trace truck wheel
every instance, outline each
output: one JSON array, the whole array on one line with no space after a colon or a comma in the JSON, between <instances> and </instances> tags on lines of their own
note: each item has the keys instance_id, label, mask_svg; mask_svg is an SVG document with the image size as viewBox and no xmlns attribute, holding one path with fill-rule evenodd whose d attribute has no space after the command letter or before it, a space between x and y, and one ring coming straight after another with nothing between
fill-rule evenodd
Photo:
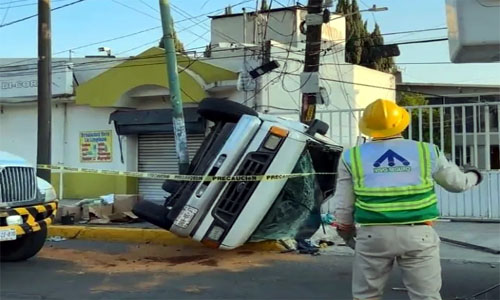
<instances>
[{"instance_id":1,"label":"truck wheel","mask_svg":"<svg viewBox=\"0 0 500 300\"><path fill-rule=\"evenodd\" d=\"M35 255L40 251L44 244L47 236L47 228L44 228L39 231L28 234L23 236L18 239L13 241L1 242L0 245L0 257L2 262L9 262L20 261L28 259Z\"/></svg>"},{"instance_id":2,"label":"truck wheel","mask_svg":"<svg viewBox=\"0 0 500 300\"><path fill-rule=\"evenodd\" d=\"M226 122L237 123L242 115L258 116L258 113L253 109L244 105L227 99L219 98L206 98L200 102L198 108L198 113L203 117L208 120L216 123L219 122Z\"/></svg>"}]
</instances>

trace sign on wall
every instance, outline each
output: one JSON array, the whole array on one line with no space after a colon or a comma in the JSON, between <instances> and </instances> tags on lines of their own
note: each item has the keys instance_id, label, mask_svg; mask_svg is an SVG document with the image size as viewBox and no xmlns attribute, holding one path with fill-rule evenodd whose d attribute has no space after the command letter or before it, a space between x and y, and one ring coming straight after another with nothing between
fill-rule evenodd
<instances>
[{"instance_id":1,"label":"sign on wall","mask_svg":"<svg viewBox=\"0 0 500 300\"><path fill-rule=\"evenodd\" d=\"M31 98L36 99L38 87L37 73L37 69L30 66L13 66L0 68L2 75L0 78L0 99L10 99L10 102L16 102L16 98L22 98L20 101L25 98ZM52 95L74 95L73 84L73 72L71 68L71 64L55 61L52 65Z\"/></svg>"},{"instance_id":2,"label":"sign on wall","mask_svg":"<svg viewBox=\"0 0 500 300\"><path fill-rule=\"evenodd\" d=\"M105 130L103 131L92 131L80 132L80 162L112 162L112 130Z\"/></svg>"}]
</instances>

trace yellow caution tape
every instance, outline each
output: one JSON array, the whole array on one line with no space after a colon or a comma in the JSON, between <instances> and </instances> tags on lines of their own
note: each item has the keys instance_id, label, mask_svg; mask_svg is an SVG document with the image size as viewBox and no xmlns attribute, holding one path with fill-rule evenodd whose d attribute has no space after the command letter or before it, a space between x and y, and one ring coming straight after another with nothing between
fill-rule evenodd
<instances>
[{"instance_id":1,"label":"yellow caution tape","mask_svg":"<svg viewBox=\"0 0 500 300\"><path fill-rule=\"evenodd\" d=\"M232 176L217 176L189 175L171 174L125 171L119 171L99 169L81 168L70 167L54 165L38 165L38 169L53 170L65 171L75 173L99 174L104 175L115 175L139 178L143 178L160 179L176 181L205 181L210 182L214 181L225 182L238 181L242 182L255 181L270 181L294 178L317 175L332 175L337 174L332 172L305 173L283 174L252 175Z\"/></svg>"}]
</instances>

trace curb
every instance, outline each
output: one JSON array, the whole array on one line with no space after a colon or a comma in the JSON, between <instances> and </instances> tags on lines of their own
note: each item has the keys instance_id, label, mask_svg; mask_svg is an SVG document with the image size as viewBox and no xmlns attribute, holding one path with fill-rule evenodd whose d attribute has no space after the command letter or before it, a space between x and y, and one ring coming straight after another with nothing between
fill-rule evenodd
<instances>
[{"instance_id":1,"label":"curb","mask_svg":"<svg viewBox=\"0 0 500 300\"><path fill-rule=\"evenodd\" d=\"M187 238L182 238L177 236L166 230L160 229L122 228L99 226L81 226L59 225L53 225L48 227L48 236L58 236L70 239L95 240L100 241L125 242L134 243L148 243L169 246L181 246L202 247L202 244ZM263 241L265 242L248 243L236 249L240 250L267 251L282 251L286 249L278 242L274 241Z\"/></svg>"}]
</instances>

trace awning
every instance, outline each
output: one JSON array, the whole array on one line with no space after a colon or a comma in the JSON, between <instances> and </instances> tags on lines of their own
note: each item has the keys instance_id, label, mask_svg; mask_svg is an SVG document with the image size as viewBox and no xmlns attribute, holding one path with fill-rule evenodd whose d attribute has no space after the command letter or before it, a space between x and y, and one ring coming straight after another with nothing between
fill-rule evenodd
<instances>
[{"instance_id":1,"label":"awning","mask_svg":"<svg viewBox=\"0 0 500 300\"><path fill-rule=\"evenodd\" d=\"M173 126L172 121L173 109L156 109L154 110L116 111L110 114L110 122L114 122L117 134L120 135L145 134L164 133L173 133ZM184 115L187 134L201 134L205 133L205 121L197 112L197 108L184 108Z\"/></svg>"},{"instance_id":2,"label":"awning","mask_svg":"<svg viewBox=\"0 0 500 300\"><path fill-rule=\"evenodd\" d=\"M153 47L137 56L129 59L115 66L77 87L75 102L80 105L89 105L95 107L131 107L131 103L139 100L126 94L137 88L153 87L169 88L166 71L164 52L161 48ZM197 102L208 96L206 90L215 83L219 83L227 81L235 82L238 76L235 72L183 55L177 55L182 102Z\"/></svg>"}]
</instances>

